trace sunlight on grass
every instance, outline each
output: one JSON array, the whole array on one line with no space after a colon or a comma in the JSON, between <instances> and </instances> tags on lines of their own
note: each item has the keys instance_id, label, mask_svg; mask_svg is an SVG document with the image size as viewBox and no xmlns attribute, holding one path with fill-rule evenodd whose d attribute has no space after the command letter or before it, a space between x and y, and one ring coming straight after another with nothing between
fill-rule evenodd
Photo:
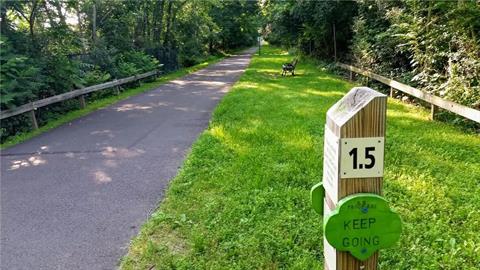
<instances>
[{"instance_id":1,"label":"sunlight on grass","mask_svg":"<svg viewBox=\"0 0 480 270\"><path fill-rule=\"evenodd\" d=\"M230 149L240 153L244 151L245 151L245 149L242 145L238 144L237 140L231 137L231 135L225 131L225 129L221 126L216 126L211 129L207 132L210 134L220 141L222 144Z\"/></svg>"},{"instance_id":2,"label":"sunlight on grass","mask_svg":"<svg viewBox=\"0 0 480 270\"><path fill-rule=\"evenodd\" d=\"M340 97L340 98L346 93L338 91L333 91L329 92L319 91L308 89L304 91L308 94L320 96L331 97Z\"/></svg>"}]
</instances>

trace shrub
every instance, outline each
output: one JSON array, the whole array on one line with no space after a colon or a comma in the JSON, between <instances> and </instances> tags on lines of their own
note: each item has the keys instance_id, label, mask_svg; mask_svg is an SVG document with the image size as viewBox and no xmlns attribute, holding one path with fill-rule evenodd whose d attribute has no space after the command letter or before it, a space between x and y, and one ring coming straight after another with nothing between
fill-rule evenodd
<instances>
[{"instance_id":1,"label":"shrub","mask_svg":"<svg viewBox=\"0 0 480 270\"><path fill-rule=\"evenodd\" d=\"M151 71L157 68L159 63L155 58L140 51L132 51L117 55L116 59L117 61L117 68L118 70L117 77L126 77L134 75L139 73Z\"/></svg>"},{"instance_id":2,"label":"shrub","mask_svg":"<svg viewBox=\"0 0 480 270\"><path fill-rule=\"evenodd\" d=\"M43 85L42 78L40 70L34 62L33 60L23 55L14 54L11 46L6 39L2 37L0 40L1 51L0 49L0 78L1 108L6 109L21 105L27 103L35 98L36 94Z\"/></svg>"}]
</instances>

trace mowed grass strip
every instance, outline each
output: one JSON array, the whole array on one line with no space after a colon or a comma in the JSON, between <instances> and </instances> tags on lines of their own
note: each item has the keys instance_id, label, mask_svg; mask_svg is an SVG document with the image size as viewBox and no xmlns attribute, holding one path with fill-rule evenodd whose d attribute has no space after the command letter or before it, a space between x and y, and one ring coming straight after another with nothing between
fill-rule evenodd
<instances>
[{"instance_id":1,"label":"mowed grass strip","mask_svg":"<svg viewBox=\"0 0 480 270\"><path fill-rule=\"evenodd\" d=\"M279 77L281 64L292 59L279 49L263 47L261 56L255 56L250 66L240 80L224 98L216 109L209 127L194 145L178 176L171 183L164 200L133 241L128 254L122 261L122 269L323 269L322 218L312 210L309 200L309 191L312 185L320 181L322 173L323 136L326 111L350 89L353 85L327 73L308 60L300 61L296 77ZM467 134L449 125L428 120L428 112L390 99L388 106L385 182L385 195L404 220L404 230L400 242L394 247L381 252L381 269L476 269L480 263L480 183L480 137L475 134Z\"/></svg>"}]
</instances>

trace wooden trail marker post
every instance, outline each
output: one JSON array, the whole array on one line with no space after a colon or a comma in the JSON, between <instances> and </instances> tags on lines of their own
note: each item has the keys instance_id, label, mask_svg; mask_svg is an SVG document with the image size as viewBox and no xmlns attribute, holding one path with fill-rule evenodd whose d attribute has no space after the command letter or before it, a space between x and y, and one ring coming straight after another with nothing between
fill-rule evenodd
<instances>
[{"instance_id":1,"label":"wooden trail marker post","mask_svg":"<svg viewBox=\"0 0 480 270\"><path fill-rule=\"evenodd\" d=\"M400 217L388 207L388 203L382 197L384 150L384 141L386 125L386 106L387 96L366 87L358 87L353 89L328 110L325 132L323 181L312 188L312 200L313 208L324 216L324 247L325 269L332 270L377 270L378 249L390 246L398 240L401 230L401 224Z\"/></svg>"}]
</instances>

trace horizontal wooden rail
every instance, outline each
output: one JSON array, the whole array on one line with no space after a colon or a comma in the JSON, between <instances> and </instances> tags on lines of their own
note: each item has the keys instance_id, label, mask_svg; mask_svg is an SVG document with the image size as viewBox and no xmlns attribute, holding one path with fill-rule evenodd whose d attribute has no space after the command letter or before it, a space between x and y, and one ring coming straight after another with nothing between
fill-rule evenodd
<instances>
[{"instance_id":1,"label":"horizontal wooden rail","mask_svg":"<svg viewBox=\"0 0 480 270\"><path fill-rule=\"evenodd\" d=\"M31 111L33 127L37 128L35 116L34 111L38 108L77 97L81 97L81 107L85 106L85 102L83 96L86 94L97 91L119 86L127 83L132 82L152 76L160 74L158 70L148 72L128 77L111 81L104 83L83 88L39 100L23 105L17 107L9 110L0 111L0 120ZM160 68L164 65L162 64L158 67Z\"/></svg>"},{"instance_id":2,"label":"horizontal wooden rail","mask_svg":"<svg viewBox=\"0 0 480 270\"><path fill-rule=\"evenodd\" d=\"M365 76L376 80L391 87L396 90L403 92L420 99L425 101L433 105L462 116L466 118L474 121L480 124L480 111L457 103L450 101L444 99L420 90L405 84L396 81L380 75L349 65L341 63L337 63L337 66L342 68ZM432 112L434 112L436 108L432 107ZM352 75L349 76L352 78Z\"/></svg>"}]
</instances>

